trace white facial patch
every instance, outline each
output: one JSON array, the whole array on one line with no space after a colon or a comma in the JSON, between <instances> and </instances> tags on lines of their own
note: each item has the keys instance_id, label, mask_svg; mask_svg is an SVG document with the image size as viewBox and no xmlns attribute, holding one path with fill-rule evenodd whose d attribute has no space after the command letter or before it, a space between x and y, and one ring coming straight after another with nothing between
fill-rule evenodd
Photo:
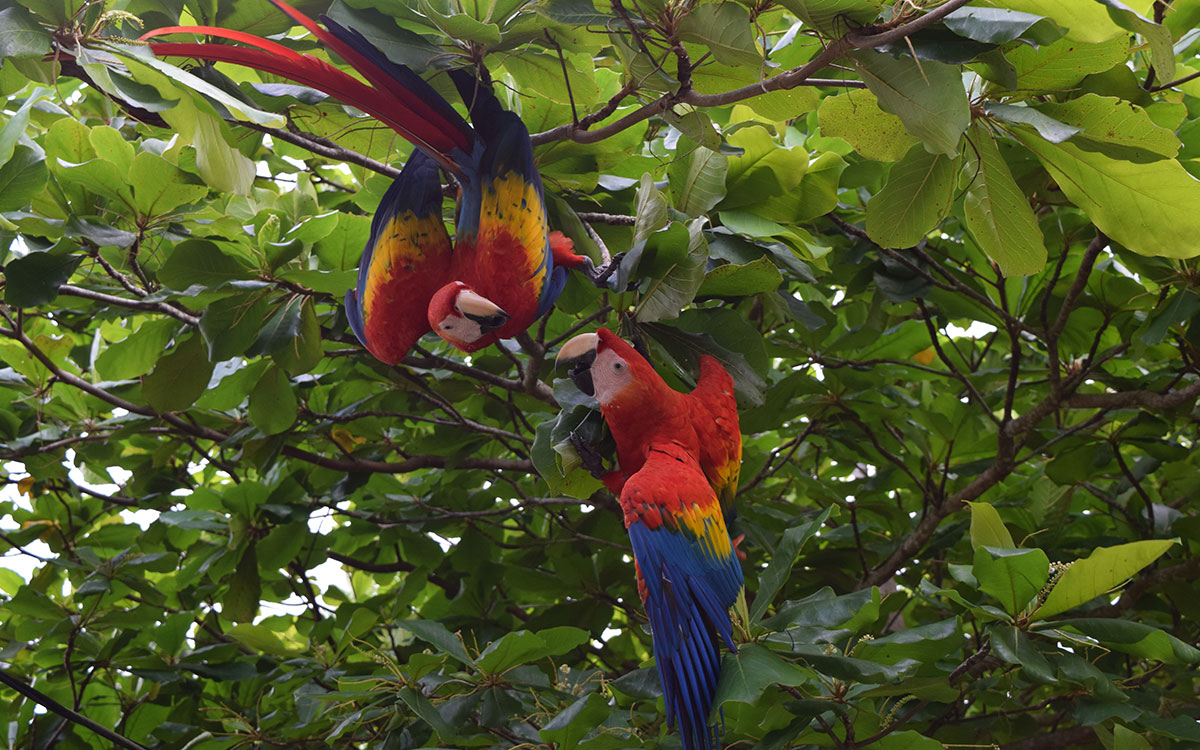
<instances>
[{"instance_id":1,"label":"white facial patch","mask_svg":"<svg viewBox=\"0 0 1200 750\"><path fill-rule=\"evenodd\" d=\"M591 369L596 401L602 404L610 403L633 378L629 364L609 348L598 353Z\"/></svg>"}]
</instances>

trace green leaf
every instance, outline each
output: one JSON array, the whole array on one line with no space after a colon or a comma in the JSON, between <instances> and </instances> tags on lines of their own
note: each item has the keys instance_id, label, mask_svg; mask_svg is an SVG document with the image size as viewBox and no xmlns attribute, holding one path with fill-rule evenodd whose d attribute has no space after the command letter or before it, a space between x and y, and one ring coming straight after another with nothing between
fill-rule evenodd
<instances>
[{"instance_id":1,"label":"green leaf","mask_svg":"<svg viewBox=\"0 0 1200 750\"><path fill-rule=\"evenodd\" d=\"M970 533L972 548L976 550L984 546L1007 548L1015 548L1016 545L995 508L986 502L967 502L971 514Z\"/></svg>"},{"instance_id":2,"label":"green leaf","mask_svg":"<svg viewBox=\"0 0 1200 750\"><path fill-rule=\"evenodd\" d=\"M866 230L871 239L884 247L903 248L915 245L945 218L952 202L957 160L938 154L931 154L919 144L912 147L902 159L892 166L887 182L881 190L868 201Z\"/></svg>"},{"instance_id":3,"label":"green leaf","mask_svg":"<svg viewBox=\"0 0 1200 750\"><path fill-rule=\"evenodd\" d=\"M13 5L0 10L0 59L27 57L39 57L51 51L51 38L50 31L40 26L35 17L24 8L18 5Z\"/></svg>"},{"instance_id":4,"label":"green leaf","mask_svg":"<svg viewBox=\"0 0 1200 750\"><path fill-rule=\"evenodd\" d=\"M1176 64L1171 31L1162 25L1158 24L1136 12L1118 0L1097 0L1107 6L1109 15L1118 26L1141 36L1150 48L1150 59L1159 80L1168 81L1175 78Z\"/></svg>"},{"instance_id":5,"label":"green leaf","mask_svg":"<svg viewBox=\"0 0 1200 750\"><path fill-rule=\"evenodd\" d=\"M216 288L230 281L252 278L252 272L236 260L222 252L218 246L209 240L191 239L182 242L177 245L157 273L159 281L171 289L184 290L193 285L200 285L210 288Z\"/></svg>"},{"instance_id":6,"label":"green leaf","mask_svg":"<svg viewBox=\"0 0 1200 750\"><path fill-rule=\"evenodd\" d=\"M727 65L738 65L757 66L762 62L762 55L756 50L749 12L744 6L734 3L705 2L695 6L678 25L677 32L681 40L706 45L717 61Z\"/></svg>"},{"instance_id":7,"label":"green leaf","mask_svg":"<svg viewBox=\"0 0 1200 750\"><path fill-rule=\"evenodd\" d=\"M990 134L981 128L975 128L975 150L968 153L967 167L972 180L965 196L964 209L967 228L988 257L998 264L1004 276L1031 275L1041 270L1046 263L1047 253L1042 233L1029 201L1014 180L1007 164Z\"/></svg>"},{"instance_id":8,"label":"green leaf","mask_svg":"<svg viewBox=\"0 0 1200 750\"><path fill-rule=\"evenodd\" d=\"M756 622L763 617L768 607L788 577L796 558L806 541L814 535L826 522L833 509L832 504L814 518L809 519L799 526L794 526L786 530L772 553L770 562L760 575L753 605L749 612L751 622Z\"/></svg>"},{"instance_id":9,"label":"green leaf","mask_svg":"<svg viewBox=\"0 0 1200 750\"><path fill-rule=\"evenodd\" d=\"M681 157L686 151L686 156L676 159L668 170L675 208L690 216L696 217L705 214L725 197L725 179L728 166L727 157L715 151L687 142L682 137L675 153Z\"/></svg>"},{"instance_id":10,"label":"green leaf","mask_svg":"<svg viewBox=\"0 0 1200 750\"><path fill-rule=\"evenodd\" d=\"M1157 628L1137 622L1107 618L1077 618L1057 621L1053 624L1056 629L1065 628L1096 639L1104 646L1141 658L1175 664L1191 665L1200 662L1200 650Z\"/></svg>"},{"instance_id":11,"label":"green leaf","mask_svg":"<svg viewBox=\"0 0 1200 750\"><path fill-rule=\"evenodd\" d=\"M989 629L990 642L993 650L999 658L1010 664L1019 666L1030 679L1043 683L1050 683L1055 681L1055 671L1049 662L1036 648L1029 637L1023 632L1015 627L1007 625L995 625Z\"/></svg>"},{"instance_id":12,"label":"green leaf","mask_svg":"<svg viewBox=\"0 0 1200 750\"><path fill-rule=\"evenodd\" d=\"M442 13L428 0L418 0L417 6L430 23L452 39L466 41L488 46L498 46L501 40L500 29L496 24L482 22L462 13Z\"/></svg>"},{"instance_id":13,"label":"green leaf","mask_svg":"<svg viewBox=\"0 0 1200 750\"><path fill-rule=\"evenodd\" d=\"M296 655L294 651L288 647L276 633L263 626L249 624L244 622L226 629L225 633L238 642L254 651L280 657L288 657Z\"/></svg>"},{"instance_id":14,"label":"green leaf","mask_svg":"<svg viewBox=\"0 0 1200 750\"><path fill-rule=\"evenodd\" d=\"M303 298L300 312L299 331L295 337L276 350L273 355L275 362L290 375L295 376L311 371L320 361L322 357L321 331L315 310L315 306L311 297Z\"/></svg>"},{"instance_id":15,"label":"green leaf","mask_svg":"<svg viewBox=\"0 0 1200 750\"><path fill-rule=\"evenodd\" d=\"M499 675L514 667L552 656L562 655L586 642L591 637L587 631L573 627L564 626L536 633L523 630L510 633L491 643L482 651L476 663L480 671L486 674Z\"/></svg>"},{"instance_id":16,"label":"green leaf","mask_svg":"<svg viewBox=\"0 0 1200 750\"><path fill-rule=\"evenodd\" d=\"M133 185L134 207L141 217L153 217L168 214L183 205L196 202L207 194L208 190L206 186L191 183L185 173L159 156L143 151L135 156L129 169L129 181Z\"/></svg>"},{"instance_id":17,"label":"green leaf","mask_svg":"<svg viewBox=\"0 0 1200 750\"><path fill-rule=\"evenodd\" d=\"M546 742L555 743L555 747L565 750L572 750L591 732L601 725L611 712L608 702L600 692L592 692L578 699L548 722L538 731L539 737Z\"/></svg>"},{"instance_id":18,"label":"green leaf","mask_svg":"<svg viewBox=\"0 0 1200 750\"><path fill-rule=\"evenodd\" d=\"M24 133L29 121L31 112L35 104L46 96L47 90L38 88L26 99L0 130L0 166L5 165L12 156L20 138Z\"/></svg>"},{"instance_id":19,"label":"green leaf","mask_svg":"<svg viewBox=\"0 0 1200 750\"><path fill-rule=\"evenodd\" d=\"M41 192L47 181L48 173L45 161L35 150L19 144L10 158L0 168L0 212L14 211L26 207L37 194Z\"/></svg>"},{"instance_id":20,"label":"green leaf","mask_svg":"<svg viewBox=\"0 0 1200 750\"><path fill-rule=\"evenodd\" d=\"M199 328L207 344L209 359L214 362L221 362L233 357L242 355L258 335L267 311L267 305L264 294L258 290L235 295L215 301L206 308L200 319Z\"/></svg>"},{"instance_id":21,"label":"green leaf","mask_svg":"<svg viewBox=\"0 0 1200 750\"><path fill-rule=\"evenodd\" d=\"M369 237L371 217L342 213L335 227L316 242L314 249L324 267L343 271L356 269Z\"/></svg>"},{"instance_id":22,"label":"green leaf","mask_svg":"<svg viewBox=\"0 0 1200 750\"><path fill-rule=\"evenodd\" d=\"M1029 39L1038 44L1049 44L1061 37L1065 31L1051 20L1035 14L1000 8L974 7L962 7L944 17L945 25L960 36L990 44L1001 44L1021 38Z\"/></svg>"},{"instance_id":23,"label":"green leaf","mask_svg":"<svg viewBox=\"0 0 1200 750\"><path fill-rule=\"evenodd\" d=\"M1144 255L1180 258L1195 257L1200 251L1194 240L1200 233L1200 215L1188 208L1200 202L1200 182L1186 172L1177 160L1162 160L1149 163L1136 163L1114 159L1098 152L1085 151L1072 142L1052 144L1021 130L1014 130L1013 135L1039 158L1065 195L1085 212L1101 231L1131 250Z\"/></svg>"},{"instance_id":24,"label":"green leaf","mask_svg":"<svg viewBox=\"0 0 1200 750\"><path fill-rule=\"evenodd\" d=\"M1060 143L1070 138L1080 132L1081 128L1068 125L1044 114L1040 109L1035 109L1031 107L997 103L985 103L984 110L987 114L999 120L1013 123L1026 124L1034 127L1043 138L1052 143Z\"/></svg>"},{"instance_id":25,"label":"green leaf","mask_svg":"<svg viewBox=\"0 0 1200 750\"><path fill-rule=\"evenodd\" d=\"M405 620L397 623L398 626L408 630L418 637L436 647L440 651L448 654L460 662L467 665L476 666L475 660L468 655L459 636L450 632L440 622L428 620Z\"/></svg>"},{"instance_id":26,"label":"green leaf","mask_svg":"<svg viewBox=\"0 0 1200 750\"><path fill-rule=\"evenodd\" d=\"M5 303L17 307L34 307L52 302L58 295L58 289L69 280L83 258L79 255L55 255L45 252L33 252L6 264L3 270L5 278L4 297Z\"/></svg>"},{"instance_id":27,"label":"green leaf","mask_svg":"<svg viewBox=\"0 0 1200 750\"><path fill-rule=\"evenodd\" d=\"M847 23L856 26L867 25L875 20L886 3L882 0L784 0L781 4L798 17L808 26L815 28L828 35L837 36L844 32Z\"/></svg>"},{"instance_id":28,"label":"green leaf","mask_svg":"<svg viewBox=\"0 0 1200 750\"><path fill-rule=\"evenodd\" d=\"M718 266L706 274L697 296L746 296L774 291L784 281L778 269L771 261L764 257L744 265L726 264Z\"/></svg>"},{"instance_id":29,"label":"green leaf","mask_svg":"<svg viewBox=\"0 0 1200 750\"><path fill-rule=\"evenodd\" d=\"M207 348L201 334L195 332L177 346L175 350L158 361L152 372L142 379L142 393L148 403L159 412L179 411L187 408L203 393L211 378L214 366L207 356Z\"/></svg>"},{"instance_id":30,"label":"green leaf","mask_svg":"<svg viewBox=\"0 0 1200 750\"><path fill-rule=\"evenodd\" d=\"M1109 547L1096 548L1088 557L1072 562L1056 583L1043 604L1035 612L1037 619L1045 619L1078 606L1117 587L1130 577L1157 559L1177 542L1172 539L1160 540L1145 540Z\"/></svg>"},{"instance_id":31,"label":"green leaf","mask_svg":"<svg viewBox=\"0 0 1200 750\"><path fill-rule=\"evenodd\" d=\"M1082 130L1082 138L1076 137L1073 142L1079 147L1098 151L1112 157L1132 161L1146 161L1165 157L1172 158L1177 155L1181 144L1174 132L1155 123L1143 108L1115 97L1107 97L1089 93L1065 102L1044 102L1037 105L1038 110L1062 122Z\"/></svg>"},{"instance_id":32,"label":"green leaf","mask_svg":"<svg viewBox=\"0 0 1200 750\"><path fill-rule=\"evenodd\" d=\"M723 656L717 690L714 700L714 707L718 707L723 703L729 701L753 704L760 699L764 690L771 685L797 686L809 682L813 677L808 670L786 661L778 655L756 643L741 644L736 654L728 653Z\"/></svg>"},{"instance_id":33,"label":"green leaf","mask_svg":"<svg viewBox=\"0 0 1200 750\"><path fill-rule=\"evenodd\" d=\"M705 279L705 266L708 256L708 247L702 230L707 219L692 220L687 227L687 241L685 254L661 277L653 279L645 294L640 297L635 314L637 321L644 323L672 320L678 317L680 310L692 301Z\"/></svg>"},{"instance_id":34,"label":"green leaf","mask_svg":"<svg viewBox=\"0 0 1200 750\"><path fill-rule=\"evenodd\" d=\"M1095 0L985 0L982 5L997 5L1013 10L1049 18L1067 30L1067 39L1085 43L1101 43L1119 36L1121 32Z\"/></svg>"},{"instance_id":35,"label":"green leaf","mask_svg":"<svg viewBox=\"0 0 1200 750\"><path fill-rule=\"evenodd\" d=\"M851 54L857 69L870 90L877 98L880 109L898 116L908 133L922 141L929 152L934 154L953 155L957 153L962 134L970 123L970 114L967 97L958 67L931 61L918 61L912 58L899 58L869 50L860 50Z\"/></svg>"},{"instance_id":36,"label":"green leaf","mask_svg":"<svg viewBox=\"0 0 1200 750\"><path fill-rule=\"evenodd\" d=\"M238 564L227 580L227 589L222 600L222 616L235 622L246 623L251 622L257 614L262 591L254 542L249 542Z\"/></svg>"},{"instance_id":37,"label":"green leaf","mask_svg":"<svg viewBox=\"0 0 1200 750\"><path fill-rule=\"evenodd\" d=\"M95 365L98 373L106 380L116 381L137 377L150 371L157 362L179 325L176 320L168 318L144 320L129 336L108 346L96 359Z\"/></svg>"},{"instance_id":38,"label":"green leaf","mask_svg":"<svg viewBox=\"0 0 1200 750\"><path fill-rule=\"evenodd\" d=\"M270 366L249 394L249 414L251 423L268 435L278 434L288 429L297 419L297 402L286 373L277 366Z\"/></svg>"},{"instance_id":39,"label":"green leaf","mask_svg":"<svg viewBox=\"0 0 1200 750\"><path fill-rule=\"evenodd\" d=\"M1017 84L1022 89L1035 90L1066 91L1077 85L1086 76L1108 70L1126 59L1129 49L1129 40L1119 33L1110 36L1105 40L1092 43L1081 43L1071 36L1074 29L1069 27L1068 37L1050 45L1035 49L1028 46L1019 46L1007 53L1007 57L1017 71ZM1082 0L1095 7L1094 0Z\"/></svg>"},{"instance_id":40,"label":"green leaf","mask_svg":"<svg viewBox=\"0 0 1200 750\"><path fill-rule=\"evenodd\" d=\"M972 570L979 584L980 589L1000 602L1006 611L1014 617L1021 613L1049 579L1049 560L1041 549L1011 549L983 546L975 549L974 562Z\"/></svg>"}]
</instances>

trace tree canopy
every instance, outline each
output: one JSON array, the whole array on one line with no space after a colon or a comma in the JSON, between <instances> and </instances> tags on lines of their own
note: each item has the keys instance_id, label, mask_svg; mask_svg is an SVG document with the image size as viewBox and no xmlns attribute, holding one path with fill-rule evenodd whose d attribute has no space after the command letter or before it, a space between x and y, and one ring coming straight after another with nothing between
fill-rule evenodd
<instances>
[{"instance_id":1,"label":"tree canopy","mask_svg":"<svg viewBox=\"0 0 1200 750\"><path fill-rule=\"evenodd\" d=\"M1200 0L994 0L886 3L882 0L306 1L297 7L356 28L455 101L446 66L484 65L500 99L527 122L551 203L551 222L598 264L618 263L606 288L573 275L555 310L519 338L466 356L429 336L398 367L380 365L353 339L343 308L377 203L411 149L386 128L325 95L240 68L155 58L136 38L148 29L194 22L250 32L340 64L266 0L16 0L0 7L0 261L0 429L6 504L0 522L0 700L12 706L3 730L11 747L132 748L679 748L666 722L618 502L581 465L572 433L613 457L594 403L551 365L559 343L602 324L643 341L660 373L682 391L694 383L699 354L715 354L735 377L745 446L738 503L748 604L719 689L724 744L741 748L1185 748L1200 745L1197 685L1200 553L1200 180Z\"/></svg>"}]
</instances>

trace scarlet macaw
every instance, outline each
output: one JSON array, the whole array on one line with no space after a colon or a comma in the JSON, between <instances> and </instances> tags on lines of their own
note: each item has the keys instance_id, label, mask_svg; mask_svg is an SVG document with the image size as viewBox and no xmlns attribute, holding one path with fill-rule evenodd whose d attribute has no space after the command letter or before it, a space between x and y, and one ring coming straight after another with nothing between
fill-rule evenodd
<instances>
[{"instance_id":1,"label":"scarlet macaw","mask_svg":"<svg viewBox=\"0 0 1200 750\"><path fill-rule=\"evenodd\" d=\"M150 42L155 54L193 57L216 62L230 62L277 75L325 92L387 124L419 149L385 196L376 215L360 267L357 287L346 294L346 307L355 335L379 360L391 364L399 362L417 339L431 329L452 345L468 353L520 332L550 308L565 283L565 266L586 267L590 261L572 253L570 239L548 231L542 182L534 164L528 131L515 113L504 111L489 89L461 69L449 73L472 115L473 128L437 92L408 67L394 63L359 33L322 16L325 29L281 0L271 1L363 76L366 84L317 58L247 33L205 26L168 27L149 31L142 39L175 33L202 33L252 45L244 47L207 43ZM462 189L453 250L442 220L437 165L454 176Z\"/></svg>"},{"instance_id":2,"label":"scarlet macaw","mask_svg":"<svg viewBox=\"0 0 1200 750\"><path fill-rule=\"evenodd\" d=\"M593 385L589 380L595 358L602 349L614 351L632 374L639 388L603 412L616 444L619 467L601 478L611 492L619 493L625 480L641 467L649 445L659 433L677 435L694 454L720 502L728 525L735 514L733 503L738 484L742 449L733 379L713 356L700 356L700 374L695 388L686 395L671 388L637 350L604 327L596 333L580 334L564 344L557 355L557 362L578 361L585 368L576 372L575 379L583 391L591 393Z\"/></svg>"},{"instance_id":3,"label":"scarlet macaw","mask_svg":"<svg viewBox=\"0 0 1200 750\"><path fill-rule=\"evenodd\" d=\"M718 362L702 363L701 382L691 394L681 394L668 387L640 354L605 328L597 334L580 334L562 347L558 359L578 359L587 371L574 373L585 390L593 393L617 444L620 469L606 478L608 486L618 485L624 520L633 547L639 592L650 622L658 671L664 694L668 724L679 726L686 750L709 750L715 746L715 733L708 723L720 671L719 638L735 651L729 612L743 586L742 572L727 529L716 486L728 491L730 498L736 489L740 442L731 379ZM701 445L701 437L723 436L723 445Z\"/></svg>"}]
</instances>

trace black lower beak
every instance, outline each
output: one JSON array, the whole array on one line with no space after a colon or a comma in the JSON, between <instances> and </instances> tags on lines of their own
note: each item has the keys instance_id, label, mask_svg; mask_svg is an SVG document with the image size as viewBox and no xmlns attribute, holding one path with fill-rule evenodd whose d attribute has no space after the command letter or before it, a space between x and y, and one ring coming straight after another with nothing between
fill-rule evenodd
<instances>
[{"instance_id":1,"label":"black lower beak","mask_svg":"<svg viewBox=\"0 0 1200 750\"><path fill-rule=\"evenodd\" d=\"M477 323L484 333L492 332L504 326L510 320L510 316L504 312L500 312L492 315L475 315L468 313L463 313L465 317Z\"/></svg>"},{"instance_id":2,"label":"black lower beak","mask_svg":"<svg viewBox=\"0 0 1200 750\"><path fill-rule=\"evenodd\" d=\"M568 374L570 378L582 392L589 396L594 396L594 386L591 373L591 367L597 357L595 351L591 351L572 361Z\"/></svg>"}]
</instances>

